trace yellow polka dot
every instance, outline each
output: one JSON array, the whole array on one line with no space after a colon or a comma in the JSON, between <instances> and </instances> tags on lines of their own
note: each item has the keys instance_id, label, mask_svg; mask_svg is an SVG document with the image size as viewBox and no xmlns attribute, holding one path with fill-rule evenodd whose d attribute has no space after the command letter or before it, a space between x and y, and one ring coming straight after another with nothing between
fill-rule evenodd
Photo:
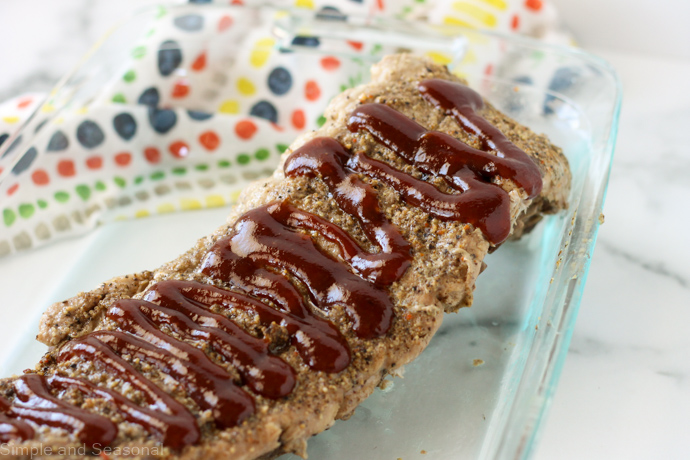
<instances>
[{"instance_id":1,"label":"yellow polka dot","mask_svg":"<svg viewBox=\"0 0 690 460\"><path fill-rule=\"evenodd\" d=\"M245 78L240 78L237 83L237 87L239 91L242 95L249 96L253 95L257 91L254 85L249 79Z\"/></svg>"},{"instance_id":2,"label":"yellow polka dot","mask_svg":"<svg viewBox=\"0 0 690 460\"><path fill-rule=\"evenodd\" d=\"M202 205L198 200L194 199L186 199L184 198L180 200L181 209L184 210L192 210L201 209Z\"/></svg>"},{"instance_id":3,"label":"yellow polka dot","mask_svg":"<svg viewBox=\"0 0 690 460\"><path fill-rule=\"evenodd\" d=\"M136 211L135 216L135 218L139 218L148 217L150 214L148 210L143 209L141 210Z\"/></svg>"},{"instance_id":4,"label":"yellow polka dot","mask_svg":"<svg viewBox=\"0 0 690 460\"><path fill-rule=\"evenodd\" d=\"M209 207L221 207L225 205L225 201L221 195L210 195L206 197L206 206Z\"/></svg>"},{"instance_id":5,"label":"yellow polka dot","mask_svg":"<svg viewBox=\"0 0 690 460\"><path fill-rule=\"evenodd\" d=\"M49 113L54 111L55 109L55 107L51 104L44 104L41 108L41 112L45 113Z\"/></svg>"},{"instance_id":6,"label":"yellow polka dot","mask_svg":"<svg viewBox=\"0 0 690 460\"><path fill-rule=\"evenodd\" d=\"M88 107L84 106L77 110L76 111L77 114L82 115L87 113L88 111Z\"/></svg>"},{"instance_id":7,"label":"yellow polka dot","mask_svg":"<svg viewBox=\"0 0 690 460\"><path fill-rule=\"evenodd\" d=\"M480 22L485 26L490 27L495 27L497 23L497 19L494 15L483 9L471 3L464 1L455 2L452 6L457 11L465 14L475 19Z\"/></svg>"},{"instance_id":8,"label":"yellow polka dot","mask_svg":"<svg viewBox=\"0 0 690 460\"><path fill-rule=\"evenodd\" d=\"M57 117L59 118L55 119L55 124L60 124L64 123L65 120L64 117Z\"/></svg>"},{"instance_id":9,"label":"yellow polka dot","mask_svg":"<svg viewBox=\"0 0 690 460\"><path fill-rule=\"evenodd\" d=\"M170 213L175 211L175 206L171 203L163 203L157 207L157 211L158 213L163 214Z\"/></svg>"},{"instance_id":10,"label":"yellow polka dot","mask_svg":"<svg viewBox=\"0 0 690 460\"><path fill-rule=\"evenodd\" d=\"M474 26L467 22L457 18L450 16L445 16L443 22L448 25L459 26L469 28L474 28Z\"/></svg>"},{"instance_id":11,"label":"yellow polka dot","mask_svg":"<svg viewBox=\"0 0 690 460\"><path fill-rule=\"evenodd\" d=\"M16 123L19 121L19 117L17 116L6 116L2 118L3 121L10 124Z\"/></svg>"},{"instance_id":12,"label":"yellow polka dot","mask_svg":"<svg viewBox=\"0 0 690 460\"><path fill-rule=\"evenodd\" d=\"M234 100L225 100L221 105L219 109L219 112L227 114L238 114L240 110L240 107L238 102Z\"/></svg>"},{"instance_id":13,"label":"yellow polka dot","mask_svg":"<svg viewBox=\"0 0 690 460\"><path fill-rule=\"evenodd\" d=\"M500 10L505 10L508 8L508 4L503 0L481 0L484 2L495 8L499 9Z\"/></svg>"},{"instance_id":14,"label":"yellow polka dot","mask_svg":"<svg viewBox=\"0 0 690 460\"><path fill-rule=\"evenodd\" d=\"M314 5L313 0L295 0L295 6L299 8L303 8L314 9Z\"/></svg>"},{"instance_id":15,"label":"yellow polka dot","mask_svg":"<svg viewBox=\"0 0 690 460\"><path fill-rule=\"evenodd\" d=\"M445 65L449 64L452 62L452 58L449 56L447 54L433 51L430 51L426 53L428 57L430 57L434 62L438 64Z\"/></svg>"},{"instance_id":16,"label":"yellow polka dot","mask_svg":"<svg viewBox=\"0 0 690 460\"><path fill-rule=\"evenodd\" d=\"M128 217L124 215L119 215L114 218L115 221L123 221L128 220Z\"/></svg>"},{"instance_id":17,"label":"yellow polka dot","mask_svg":"<svg viewBox=\"0 0 690 460\"><path fill-rule=\"evenodd\" d=\"M230 202L233 203L237 202L239 197L241 193L241 190L237 190L237 191L231 193L230 196Z\"/></svg>"},{"instance_id":18,"label":"yellow polka dot","mask_svg":"<svg viewBox=\"0 0 690 460\"><path fill-rule=\"evenodd\" d=\"M287 11L282 11L282 10L274 13L274 18L277 19L283 18L289 16L289 12Z\"/></svg>"},{"instance_id":19,"label":"yellow polka dot","mask_svg":"<svg viewBox=\"0 0 690 460\"><path fill-rule=\"evenodd\" d=\"M272 51L276 41L271 38L265 38L256 41L254 48L251 53L250 58L250 63L255 67L261 67L265 65Z\"/></svg>"}]
</instances>

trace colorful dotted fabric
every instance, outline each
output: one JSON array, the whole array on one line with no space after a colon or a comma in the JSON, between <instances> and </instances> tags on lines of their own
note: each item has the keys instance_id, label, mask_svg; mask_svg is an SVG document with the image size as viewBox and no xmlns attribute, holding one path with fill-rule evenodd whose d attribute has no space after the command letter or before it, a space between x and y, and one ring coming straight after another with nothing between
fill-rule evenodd
<instances>
[{"instance_id":1,"label":"colorful dotted fabric","mask_svg":"<svg viewBox=\"0 0 690 460\"><path fill-rule=\"evenodd\" d=\"M272 34L274 23L287 12L198 5L209 1L192 1L188 4L159 9L147 32L138 40L116 74L89 99L89 103L76 108L70 101L70 86L49 95L29 94L0 104L0 256L35 247L59 237L86 231L99 223L230 204L250 181L272 174L279 162L280 155L300 133L319 127L324 121L322 114L331 97L365 80L370 64L384 54L399 50L390 44L319 38L306 29L286 39ZM405 18L427 17L431 22L524 31L545 30L544 21L553 22L553 12L544 1L472 0L294 0L273 2L278 6L313 10L329 21L344 21L349 15L366 16L378 15ZM438 62L446 63L453 58L441 51L423 50ZM468 55L466 65L483 65L480 59Z\"/></svg>"}]
</instances>

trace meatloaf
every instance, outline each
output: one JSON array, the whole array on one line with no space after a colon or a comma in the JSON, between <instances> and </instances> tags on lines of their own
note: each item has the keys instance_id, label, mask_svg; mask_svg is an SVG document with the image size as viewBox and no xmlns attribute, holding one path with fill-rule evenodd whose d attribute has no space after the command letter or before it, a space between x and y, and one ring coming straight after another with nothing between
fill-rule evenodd
<instances>
[{"instance_id":1,"label":"meatloaf","mask_svg":"<svg viewBox=\"0 0 690 460\"><path fill-rule=\"evenodd\" d=\"M80 458L84 455L106 453L108 458L252 459L271 458L290 452L305 457L307 439L350 415L383 379L422 353L447 313L472 305L474 282L483 268L483 257L510 237L532 227L542 214L565 209L571 179L567 162L560 149L481 100L445 68L425 58L402 54L386 57L372 68L370 83L346 91L329 103L324 126L297 139L285 154L276 173L246 189L225 224L176 259L154 270L118 277L48 308L42 319L38 339L50 349L33 371L0 381L0 439L14 449L6 455L24 459L32 446L51 458ZM456 98L446 97L448 89L457 90Z\"/></svg>"}]
</instances>

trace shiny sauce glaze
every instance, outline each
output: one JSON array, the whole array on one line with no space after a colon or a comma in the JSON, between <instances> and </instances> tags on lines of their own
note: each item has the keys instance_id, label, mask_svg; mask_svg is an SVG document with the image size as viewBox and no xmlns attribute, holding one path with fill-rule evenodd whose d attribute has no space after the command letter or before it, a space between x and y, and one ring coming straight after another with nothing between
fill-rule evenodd
<instances>
[{"instance_id":1,"label":"shiny sauce glaze","mask_svg":"<svg viewBox=\"0 0 690 460\"><path fill-rule=\"evenodd\" d=\"M28 422L67 430L86 445L109 445L117 435L117 427L111 420L61 401L53 393L78 392L85 398L97 398L116 410L124 420L139 425L172 449L179 449L198 442L202 434L195 418L183 404L141 374L129 360L150 366L177 382L179 389L201 409L210 412L218 429L236 426L255 412L255 400L242 386L265 398L279 399L289 395L297 383L294 369L269 350L270 339L252 335L230 319L235 315L250 315L264 330L280 327L305 364L315 371L334 373L344 370L352 360L347 342L336 327L313 310L325 312L341 307L352 323L352 330L359 338L372 339L386 335L393 322L393 305L386 288L401 278L411 263L410 245L380 209L376 191L356 175L360 173L388 183L407 202L441 219L468 222L480 228L492 243L498 244L507 237L510 227L508 194L489 181L498 176L512 179L532 197L539 193L542 181L532 161L475 112L484 104L477 94L462 85L439 80L421 82L420 91L427 100L454 117L465 130L478 138L483 150L474 149L444 133L430 131L382 103L362 105L352 113L348 126L352 132L363 130L425 174L442 178L459 193L450 194L361 153L352 154L333 138L315 138L291 154L283 165L286 177L319 177L339 207L356 221L376 252L365 251L352 236L326 219L300 209L286 201L269 203L240 216L231 235L216 242L206 254L199 271L232 287L233 291L193 281L162 281L148 288L142 299L124 299L113 303L106 313L116 330L99 330L67 342L56 354L58 364L78 358L126 383L137 395L138 404L117 392L81 378L27 374L13 381L14 402L0 396L0 441L32 439L35 431ZM313 231L338 248L335 256L324 251L309 235ZM213 359L200 348L213 350Z\"/></svg>"}]
</instances>

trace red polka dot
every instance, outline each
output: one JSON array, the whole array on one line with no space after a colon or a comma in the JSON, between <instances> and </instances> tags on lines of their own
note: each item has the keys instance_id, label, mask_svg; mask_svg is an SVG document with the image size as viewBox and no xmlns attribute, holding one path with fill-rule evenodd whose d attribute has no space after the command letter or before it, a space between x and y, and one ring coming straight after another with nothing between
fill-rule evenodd
<instances>
[{"instance_id":1,"label":"red polka dot","mask_svg":"<svg viewBox=\"0 0 690 460\"><path fill-rule=\"evenodd\" d=\"M157 148L153 147L149 147L144 150L144 155L147 161L153 164L159 163L161 159L161 155L160 152Z\"/></svg>"},{"instance_id":2,"label":"red polka dot","mask_svg":"<svg viewBox=\"0 0 690 460\"><path fill-rule=\"evenodd\" d=\"M354 49L358 51L361 51L363 47L363 43L362 42L354 41L347 41L348 44Z\"/></svg>"},{"instance_id":3,"label":"red polka dot","mask_svg":"<svg viewBox=\"0 0 690 460\"><path fill-rule=\"evenodd\" d=\"M8 188L7 193L8 196L10 196L14 194L18 189L19 188L19 184L17 183Z\"/></svg>"},{"instance_id":4,"label":"red polka dot","mask_svg":"<svg viewBox=\"0 0 690 460\"><path fill-rule=\"evenodd\" d=\"M86 164L89 169L99 169L102 167L103 161L101 157L97 156L91 156L93 157L89 157L86 161Z\"/></svg>"},{"instance_id":5,"label":"red polka dot","mask_svg":"<svg viewBox=\"0 0 690 460\"><path fill-rule=\"evenodd\" d=\"M33 99L31 98L23 98L19 100L17 104L17 108L22 109L23 109L29 106L33 101Z\"/></svg>"},{"instance_id":6,"label":"red polka dot","mask_svg":"<svg viewBox=\"0 0 690 460\"><path fill-rule=\"evenodd\" d=\"M169 145L169 150L172 155L177 158L183 158L189 155L189 146L185 142L181 141L175 141Z\"/></svg>"},{"instance_id":7,"label":"red polka dot","mask_svg":"<svg viewBox=\"0 0 690 460\"><path fill-rule=\"evenodd\" d=\"M61 160L57 166L57 170L60 175L64 177L70 177L76 174L74 163L72 160Z\"/></svg>"},{"instance_id":8,"label":"red polka dot","mask_svg":"<svg viewBox=\"0 0 690 460\"><path fill-rule=\"evenodd\" d=\"M114 158L115 163L119 166L124 166L122 167L129 165L132 159L132 155L128 152L122 152L117 154L116 154Z\"/></svg>"},{"instance_id":9,"label":"red polka dot","mask_svg":"<svg viewBox=\"0 0 690 460\"><path fill-rule=\"evenodd\" d=\"M308 80L305 86L305 96L307 100L314 101L318 99L321 95L321 91L316 81L312 80Z\"/></svg>"},{"instance_id":10,"label":"red polka dot","mask_svg":"<svg viewBox=\"0 0 690 460\"><path fill-rule=\"evenodd\" d=\"M519 27L520 23L519 17L516 13L512 18L511 24L511 28L516 31Z\"/></svg>"},{"instance_id":11,"label":"red polka dot","mask_svg":"<svg viewBox=\"0 0 690 460\"><path fill-rule=\"evenodd\" d=\"M199 141L203 147L210 151L214 150L218 147L220 143L220 139L216 133L212 131L207 131L202 133L199 137Z\"/></svg>"},{"instance_id":12,"label":"red polka dot","mask_svg":"<svg viewBox=\"0 0 690 460\"><path fill-rule=\"evenodd\" d=\"M239 138L246 140L251 139L255 134L257 130L256 125L252 122L248 120L244 120L237 123L235 127L235 132Z\"/></svg>"},{"instance_id":13,"label":"red polka dot","mask_svg":"<svg viewBox=\"0 0 690 460\"><path fill-rule=\"evenodd\" d=\"M233 22L232 17L226 15L220 18L218 25L218 31L221 32L227 29L232 26Z\"/></svg>"},{"instance_id":14,"label":"red polka dot","mask_svg":"<svg viewBox=\"0 0 690 460\"><path fill-rule=\"evenodd\" d=\"M244 4L243 0L232 0L231 3L233 5L244 5Z\"/></svg>"},{"instance_id":15,"label":"red polka dot","mask_svg":"<svg viewBox=\"0 0 690 460\"><path fill-rule=\"evenodd\" d=\"M0 176L4 170L0 165Z\"/></svg>"},{"instance_id":16,"label":"red polka dot","mask_svg":"<svg viewBox=\"0 0 690 460\"><path fill-rule=\"evenodd\" d=\"M32 181L37 185L45 185L49 183L49 177L46 171L42 169L36 169L32 174Z\"/></svg>"},{"instance_id":17,"label":"red polka dot","mask_svg":"<svg viewBox=\"0 0 690 460\"><path fill-rule=\"evenodd\" d=\"M493 66L490 62L486 67L484 71L485 75L491 75L493 72Z\"/></svg>"},{"instance_id":18,"label":"red polka dot","mask_svg":"<svg viewBox=\"0 0 690 460\"><path fill-rule=\"evenodd\" d=\"M271 126L275 131L282 132L284 131L284 129L281 125L272 122L271 125Z\"/></svg>"},{"instance_id":19,"label":"red polka dot","mask_svg":"<svg viewBox=\"0 0 690 460\"><path fill-rule=\"evenodd\" d=\"M332 71L337 70L340 66L341 65L340 61L336 58L332 56L328 56L321 59L321 65L324 69L328 71Z\"/></svg>"},{"instance_id":20,"label":"red polka dot","mask_svg":"<svg viewBox=\"0 0 690 460\"><path fill-rule=\"evenodd\" d=\"M195 71L202 71L206 66L207 61L206 52L201 52L196 58L192 64L191 68Z\"/></svg>"},{"instance_id":21,"label":"red polka dot","mask_svg":"<svg viewBox=\"0 0 690 460\"><path fill-rule=\"evenodd\" d=\"M543 2L540 0L526 0L525 2L525 6L529 9L534 10L532 11L537 11L541 10L543 6Z\"/></svg>"},{"instance_id":22,"label":"red polka dot","mask_svg":"<svg viewBox=\"0 0 690 460\"><path fill-rule=\"evenodd\" d=\"M377 0L377 6L379 10L383 11L385 9L384 0Z\"/></svg>"},{"instance_id":23,"label":"red polka dot","mask_svg":"<svg viewBox=\"0 0 690 460\"><path fill-rule=\"evenodd\" d=\"M303 129L305 126L305 115L303 110L300 109L293 111L291 120L293 125L296 129Z\"/></svg>"},{"instance_id":24,"label":"red polka dot","mask_svg":"<svg viewBox=\"0 0 690 460\"><path fill-rule=\"evenodd\" d=\"M171 94L173 98L181 98L185 97L189 94L190 90L189 82L185 79L181 79L176 82L174 86Z\"/></svg>"}]
</instances>

